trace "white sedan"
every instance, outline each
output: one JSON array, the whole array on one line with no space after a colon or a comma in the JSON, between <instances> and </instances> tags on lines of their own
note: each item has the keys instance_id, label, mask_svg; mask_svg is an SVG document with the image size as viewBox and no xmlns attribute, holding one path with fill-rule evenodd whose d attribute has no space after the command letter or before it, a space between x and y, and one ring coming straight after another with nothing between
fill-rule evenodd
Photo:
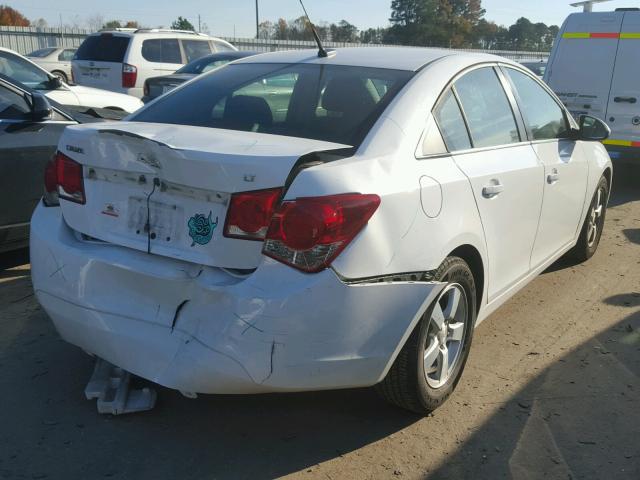
<instances>
[{"instance_id":1,"label":"white sedan","mask_svg":"<svg viewBox=\"0 0 640 480\"><path fill-rule=\"evenodd\" d=\"M141 101L135 97L128 95L111 92L104 90L74 85L68 85L57 76L48 72L30 60L11 50L0 47L0 74L19 82L34 90L40 91L48 97L63 105L111 109L123 111L130 113L135 111L143 105Z\"/></svg>"},{"instance_id":2,"label":"white sedan","mask_svg":"<svg viewBox=\"0 0 640 480\"><path fill-rule=\"evenodd\" d=\"M451 394L462 374L476 325L560 257L568 253L580 262L594 255L601 236L611 184L612 164L601 142L610 132L602 121L584 116L578 126L554 94L527 69L496 56L413 48L339 49L323 59L312 51L282 52L245 58L197 78L146 107L122 123L74 126L65 130L48 184L49 202L38 207L32 219L31 252L33 285L38 299L65 340L132 373L185 393L255 393L375 386L391 402L421 414L434 410Z\"/></svg>"}]
</instances>

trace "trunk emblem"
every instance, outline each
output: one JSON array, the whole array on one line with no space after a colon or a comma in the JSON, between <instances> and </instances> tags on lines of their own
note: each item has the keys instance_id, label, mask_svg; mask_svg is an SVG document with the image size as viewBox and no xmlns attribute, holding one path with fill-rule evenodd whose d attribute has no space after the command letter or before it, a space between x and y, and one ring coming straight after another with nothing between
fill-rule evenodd
<instances>
[{"instance_id":1,"label":"trunk emblem","mask_svg":"<svg viewBox=\"0 0 640 480\"><path fill-rule=\"evenodd\" d=\"M215 221L212 221L212 213L210 210L208 217L203 214L197 214L190 218L188 222L189 234L193 241L191 246L193 247L197 244L202 245L206 245L211 241L214 229L218 226L218 217L216 217Z\"/></svg>"}]
</instances>

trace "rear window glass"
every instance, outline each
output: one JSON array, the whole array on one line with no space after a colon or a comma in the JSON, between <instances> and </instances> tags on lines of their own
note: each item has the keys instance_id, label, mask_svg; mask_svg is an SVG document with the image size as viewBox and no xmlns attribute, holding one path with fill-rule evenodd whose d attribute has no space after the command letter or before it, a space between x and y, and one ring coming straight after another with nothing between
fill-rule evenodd
<instances>
[{"instance_id":1,"label":"rear window glass","mask_svg":"<svg viewBox=\"0 0 640 480\"><path fill-rule=\"evenodd\" d=\"M118 36L111 34L100 34L102 35L88 36L76 52L75 59L80 60L100 61L120 63L123 62L125 54L129 45L130 37Z\"/></svg>"},{"instance_id":2,"label":"rear window glass","mask_svg":"<svg viewBox=\"0 0 640 480\"><path fill-rule=\"evenodd\" d=\"M144 40L142 46L142 55L147 61L159 63L164 63L183 64L182 60L179 43L177 39L151 39L149 40Z\"/></svg>"},{"instance_id":3,"label":"rear window glass","mask_svg":"<svg viewBox=\"0 0 640 480\"><path fill-rule=\"evenodd\" d=\"M32 52L27 55L28 57L39 58L43 58L49 55L54 52L57 48L43 48L45 49L40 49Z\"/></svg>"},{"instance_id":4,"label":"rear window glass","mask_svg":"<svg viewBox=\"0 0 640 480\"><path fill-rule=\"evenodd\" d=\"M198 40L181 40L184 50L187 62L190 62L204 56L212 53L211 47L208 41Z\"/></svg>"},{"instance_id":5,"label":"rear window glass","mask_svg":"<svg viewBox=\"0 0 640 480\"><path fill-rule=\"evenodd\" d=\"M412 72L394 70L331 65L297 64L231 64L224 68L208 73L192 83L166 96L131 118L132 121L178 124L316 139L358 146L389 103L412 76Z\"/></svg>"}]
</instances>

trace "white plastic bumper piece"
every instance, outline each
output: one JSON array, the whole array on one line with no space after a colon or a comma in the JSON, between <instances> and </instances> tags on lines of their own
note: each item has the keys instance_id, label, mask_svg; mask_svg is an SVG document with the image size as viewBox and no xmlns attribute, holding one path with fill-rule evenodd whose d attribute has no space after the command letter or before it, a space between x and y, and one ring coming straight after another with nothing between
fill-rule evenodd
<instances>
[{"instance_id":1,"label":"white plastic bumper piece","mask_svg":"<svg viewBox=\"0 0 640 480\"><path fill-rule=\"evenodd\" d=\"M60 208L46 208L41 205L35 210L31 225L31 256L33 285L38 299L65 340L136 375L177 390L199 393L252 393L313 390L370 386L382 379L424 310L441 289L442 284L405 282L347 285L331 270L306 275L267 258L253 274L240 278L220 269L200 266L104 243L83 240L64 223Z\"/></svg>"}]
</instances>

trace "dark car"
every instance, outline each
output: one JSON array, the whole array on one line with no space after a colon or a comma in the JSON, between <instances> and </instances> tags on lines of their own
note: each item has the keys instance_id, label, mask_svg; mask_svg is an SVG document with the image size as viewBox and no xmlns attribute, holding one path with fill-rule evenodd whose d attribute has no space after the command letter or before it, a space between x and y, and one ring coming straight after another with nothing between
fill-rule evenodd
<instances>
[{"instance_id":1,"label":"dark car","mask_svg":"<svg viewBox=\"0 0 640 480\"><path fill-rule=\"evenodd\" d=\"M533 72L537 76L540 78L543 78L547 65L547 61L539 61L537 62L521 62L521 64Z\"/></svg>"},{"instance_id":2,"label":"dark car","mask_svg":"<svg viewBox=\"0 0 640 480\"><path fill-rule=\"evenodd\" d=\"M173 74L164 76L150 78L145 81L142 101L146 103L164 94L196 76L224 65L235 60L257 54L257 52L245 51L226 51L208 55L200 58L189 63L177 71Z\"/></svg>"},{"instance_id":3,"label":"dark car","mask_svg":"<svg viewBox=\"0 0 640 480\"><path fill-rule=\"evenodd\" d=\"M64 128L69 125L101 121L108 119L115 120L122 118L126 113L99 109L76 108L63 107L41 94L5 76L0 74L0 176L2 183L0 190L0 201L3 207L0 211L0 253L26 246L28 242L30 218L35 207L43 195L43 183L45 167L55 154L60 136Z\"/></svg>"}]
</instances>

